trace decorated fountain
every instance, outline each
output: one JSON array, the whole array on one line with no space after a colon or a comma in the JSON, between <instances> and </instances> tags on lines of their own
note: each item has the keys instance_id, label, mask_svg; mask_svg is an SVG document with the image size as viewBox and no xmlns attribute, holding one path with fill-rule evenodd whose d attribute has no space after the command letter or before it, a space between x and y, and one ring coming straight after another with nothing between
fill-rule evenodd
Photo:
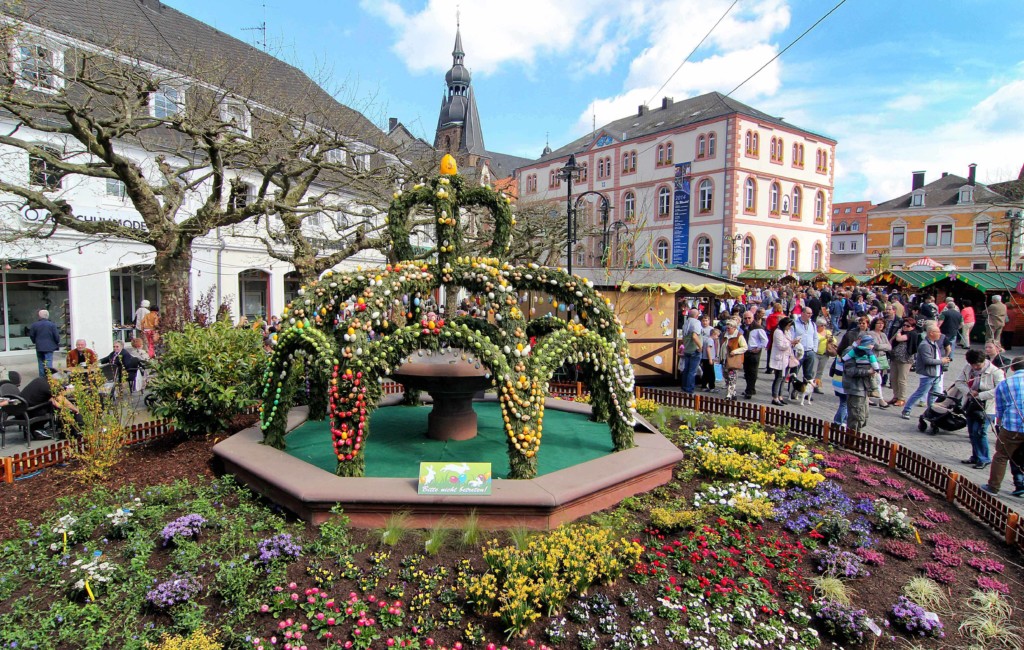
<instances>
[{"instance_id":1,"label":"decorated fountain","mask_svg":"<svg viewBox=\"0 0 1024 650\"><path fill-rule=\"evenodd\" d=\"M428 430L429 437L459 441L476 436L476 414L470 405L474 394L485 388L496 393L506 442L510 477L522 485L537 476L537 458L543 451L545 408L581 408L549 398L548 384L556 370L568 362L580 368L591 395L589 418L607 424L613 450L629 454L635 444L634 382L626 338L609 302L584 278L534 264L519 267L505 262L514 223L510 197L488 188L470 185L457 173L454 159L446 155L438 176L395 194L386 219L392 250L386 267L326 273L320 280L302 288L282 316L286 327L277 337L266 373L260 427L262 450L236 454L242 442L215 451L229 467L255 480L247 481L267 493L275 491L273 473L260 468L273 451L286 449L286 435L298 422L292 404L296 392L307 387L309 420L329 419L332 450L337 459L335 474L351 481L364 476L366 447L372 444L370 417L386 398L384 387L389 378L405 386L402 404L419 404L420 389L432 394L434 405ZM484 257L465 255L460 219L464 208L486 208L493 216L492 240ZM631 493L669 480L676 457L671 444L656 445L665 457L629 477ZM442 289L449 298L462 291L479 305L482 317L427 314L426 305ZM432 212L435 249L428 259L416 260L410 233L417 210ZM573 320L550 316L531 320L524 304L527 292L548 295L555 301L572 306ZM310 497L292 494L281 500L295 511L296 502ZM415 482L404 481L399 492L414 498ZM606 499L623 492L616 485L601 487ZM580 477L565 475L560 480L579 486ZM550 499L551 488L542 488L537 499ZM622 470L624 459L613 459L608 466ZM344 484L348 495L356 484ZM650 479L655 464L659 478Z\"/></svg>"}]
</instances>

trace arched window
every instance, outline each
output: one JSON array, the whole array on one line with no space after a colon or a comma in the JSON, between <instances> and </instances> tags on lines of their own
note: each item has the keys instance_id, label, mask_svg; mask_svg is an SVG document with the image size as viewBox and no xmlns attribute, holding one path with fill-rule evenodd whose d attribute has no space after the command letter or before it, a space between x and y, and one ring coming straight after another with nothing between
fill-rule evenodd
<instances>
[{"instance_id":1,"label":"arched window","mask_svg":"<svg viewBox=\"0 0 1024 650\"><path fill-rule=\"evenodd\" d=\"M772 214L779 214L780 204L779 206L780 196L780 187L778 182L772 182L770 186L769 205L771 215Z\"/></svg>"},{"instance_id":2,"label":"arched window","mask_svg":"<svg viewBox=\"0 0 1024 650\"><path fill-rule=\"evenodd\" d=\"M579 182L583 183L587 182L588 178L588 166L587 162L581 163L581 167L579 175Z\"/></svg>"},{"instance_id":3,"label":"arched window","mask_svg":"<svg viewBox=\"0 0 1024 650\"><path fill-rule=\"evenodd\" d=\"M784 142L782 138L779 138L778 140L776 152L776 162L781 163L784 161Z\"/></svg>"},{"instance_id":4,"label":"arched window","mask_svg":"<svg viewBox=\"0 0 1024 650\"><path fill-rule=\"evenodd\" d=\"M850 231L853 232L859 232L860 230L860 226L859 222L855 222L857 221L851 223L850 227Z\"/></svg>"},{"instance_id":5,"label":"arched window","mask_svg":"<svg viewBox=\"0 0 1024 650\"><path fill-rule=\"evenodd\" d=\"M814 213L816 222L822 222L824 219L824 208L825 198L822 191L818 191L815 198L815 211Z\"/></svg>"},{"instance_id":6,"label":"arched window","mask_svg":"<svg viewBox=\"0 0 1024 650\"><path fill-rule=\"evenodd\" d=\"M801 205L802 193L799 187L794 187L792 194L792 215L795 217L799 217L801 213Z\"/></svg>"},{"instance_id":7,"label":"arched window","mask_svg":"<svg viewBox=\"0 0 1024 650\"><path fill-rule=\"evenodd\" d=\"M673 142L669 142L665 144L666 160L666 164L672 164L673 160Z\"/></svg>"},{"instance_id":8,"label":"arched window","mask_svg":"<svg viewBox=\"0 0 1024 650\"><path fill-rule=\"evenodd\" d=\"M815 271L822 270L822 246L820 242L816 242L812 250L812 270Z\"/></svg>"},{"instance_id":9,"label":"arched window","mask_svg":"<svg viewBox=\"0 0 1024 650\"><path fill-rule=\"evenodd\" d=\"M629 161L629 153L627 152L622 155L622 172L630 172Z\"/></svg>"},{"instance_id":10,"label":"arched window","mask_svg":"<svg viewBox=\"0 0 1024 650\"><path fill-rule=\"evenodd\" d=\"M697 148L697 157L701 158L705 157L706 153L706 139L703 134L698 137Z\"/></svg>"},{"instance_id":11,"label":"arched window","mask_svg":"<svg viewBox=\"0 0 1024 650\"><path fill-rule=\"evenodd\" d=\"M709 238L705 236L698 237L696 248L696 265L698 268L709 267L711 263L711 242Z\"/></svg>"},{"instance_id":12,"label":"arched window","mask_svg":"<svg viewBox=\"0 0 1024 650\"><path fill-rule=\"evenodd\" d=\"M713 204L713 189L711 181L708 179L704 179L699 183L698 201L699 211L703 213L711 212Z\"/></svg>"},{"instance_id":13,"label":"arched window","mask_svg":"<svg viewBox=\"0 0 1024 650\"><path fill-rule=\"evenodd\" d=\"M659 188L658 197L658 212L659 216L668 216L671 211L672 200L671 193L668 187L663 187Z\"/></svg>"},{"instance_id":14,"label":"arched window","mask_svg":"<svg viewBox=\"0 0 1024 650\"><path fill-rule=\"evenodd\" d=\"M789 270L794 271L798 271L799 245L794 239L789 246Z\"/></svg>"},{"instance_id":15,"label":"arched window","mask_svg":"<svg viewBox=\"0 0 1024 650\"><path fill-rule=\"evenodd\" d=\"M630 170L635 172L637 163L637 153L635 150L630 153Z\"/></svg>"},{"instance_id":16,"label":"arched window","mask_svg":"<svg viewBox=\"0 0 1024 650\"><path fill-rule=\"evenodd\" d=\"M665 150L664 145L658 145L657 149L656 160L657 165L663 165L665 158Z\"/></svg>"},{"instance_id":17,"label":"arched window","mask_svg":"<svg viewBox=\"0 0 1024 650\"><path fill-rule=\"evenodd\" d=\"M848 228L847 224L844 220L844 222L840 222L838 230L843 233L847 232Z\"/></svg>"},{"instance_id":18,"label":"arched window","mask_svg":"<svg viewBox=\"0 0 1024 650\"><path fill-rule=\"evenodd\" d=\"M756 181L752 178L748 178L745 183L745 191L744 210L752 212L755 210L756 200Z\"/></svg>"},{"instance_id":19,"label":"arched window","mask_svg":"<svg viewBox=\"0 0 1024 650\"><path fill-rule=\"evenodd\" d=\"M664 264L668 264L669 260L669 244L667 240L662 238L657 241L655 247L655 253L658 260Z\"/></svg>"},{"instance_id":20,"label":"arched window","mask_svg":"<svg viewBox=\"0 0 1024 650\"><path fill-rule=\"evenodd\" d=\"M716 141L716 136L714 132L708 134L707 147L708 157L715 157Z\"/></svg>"},{"instance_id":21,"label":"arched window","mask_svg":"<svg viewBox=\"0 0 1024 650\"><path fill-rule=\"evenodd\" d=\"M799 153L798 144L794 143L792 147L792 156L793 164L797 166L799 159Z\"/></svg>"},{"instance_id":22,"label":"arched window","mask_svg":"<svg viewBox=\"0 0 1024 650\"><path fill-rule=\"evenodd\" d=\"M625 193L623 197L624 218L630 220L635 219L635 207L636 202L634 193L630 191Z\"/></svg>"},{"instance_id":23,"label":"arched window","mask_svg":"<svg viewBox=\"0 0 1024 650\"><path fill-rule=\"evenodd\" d=\"M766 266L769 269L773 269L777 268L778 257L777 259L778 251L778 245L776 240L773 238L768 241L767 251Z\"/></svg>"},{"instance_id":24,"label":"arched window","mask_svg":"<svg viewBox=\"0 0 1024 650\"><path fill-rule=\"evenodd\" d=\"M775 162L777 153L777 146L778 140L774 137L772 137L770 143L770 160Z\"/></svg>"},{"instance_id":25,"label":"arched window","mask_svg":"<svg viewBox=\"0 0 1024 650\"><path fill-rule=\"evenodd\" d=\"M752 147L753 141L752 132L748 130L745 135L745 153L749 154L753 154L753 145Z\"/></svg>"},{"instance_id":26,"label":"arched window","mask_svg":"<svg viewBox=\"0 0 1024 650\"><path fill-rule=\"evenodd\" d=\"M742 263L744 268L752 268L753 264L753 250L754 244L751 236L744 237L742 248Z\"/></svg>"},{"instance_id":27,"label":"arched window","mask_svg":"<svg viewBox=\"0 0 1024 650\"><path fill-rule=\"evenodd\" d=\"M822 153L822 172L827 172L828 168L828 153L824 150Z\"/></svg>"},{"instance_id":28,"label":"arched window","mask_svg":"<svg viewBox=\"0 0 1024 650\"><path fill-rule=\"evenodd\" d=\"M753 134L752 146L753 148L753 153L755 156L759 155L759 135L756 131Z\"/></svg>"}]
</instances>

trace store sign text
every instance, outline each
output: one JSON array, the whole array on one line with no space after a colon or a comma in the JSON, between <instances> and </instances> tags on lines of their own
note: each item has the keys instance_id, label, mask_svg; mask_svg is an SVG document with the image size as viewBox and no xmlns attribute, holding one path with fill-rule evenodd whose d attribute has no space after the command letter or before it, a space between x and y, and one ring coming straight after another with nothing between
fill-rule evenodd
<instances>
[{"instance_id":1,"label":"store sign text","mask_svg":"<svg viewBox=\"0 0 1024 650\"><path fill-rule=\"evenodd\" d=\"M78 221L87 222L110 221L130 230L147 231L146 223L137 214L133 215L123 216L115 214L81 214L77 213L73 215ZM22 218L29 223L40 224L48 220L50 215L49 211L26 208L22 208Z\"/></svg>"}]
</instances>

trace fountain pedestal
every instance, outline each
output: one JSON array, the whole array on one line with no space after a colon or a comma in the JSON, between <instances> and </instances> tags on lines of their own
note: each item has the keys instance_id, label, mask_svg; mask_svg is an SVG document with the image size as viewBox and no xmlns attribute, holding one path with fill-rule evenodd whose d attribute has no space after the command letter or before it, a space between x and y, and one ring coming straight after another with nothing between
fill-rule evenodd
<instances>
[{"instance_id":1,"label":"fountain pedestal","mask_svg":"<svg viewBox=\"0 0 1024 650\"><path fill-rule=\"evenodd\" d=\"M491 384L490 379L486 375L486 371L459 359L437 354L423 357L415 356L390 375L407 389L426 391L433 398L433 408L428 417L428 437L437 440L452 440L459 441L473 439L477 434L477 416L472 406L473 397Z\"/></svg>"}]
</instances>

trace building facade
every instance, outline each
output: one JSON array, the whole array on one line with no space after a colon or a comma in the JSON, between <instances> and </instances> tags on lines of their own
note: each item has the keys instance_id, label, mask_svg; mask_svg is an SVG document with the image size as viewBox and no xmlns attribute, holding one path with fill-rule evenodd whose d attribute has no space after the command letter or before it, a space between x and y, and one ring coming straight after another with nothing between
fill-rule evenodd
<instances>
[{"instance_id":1,"label":"building facade","mask_svg":"<svg viewBox=\"0 0 1024 650\"><path fill-rule=\"evenodd\" d=\"M39 309L48 309L53 320L62 326L66 344L80 337L102 355L110 351L113 341L133 337L133 313L143 299L159 306L161 298L153 270L154 248L125 237L86 234L72 229L56 228L47 238L0 242L0 364L16 363L34 356L27 332ZM117 57L99 37L117 33L132 34L155 49L151 59L140 51L141 67L175 82L155 92L148 108L153 119L167 118L170 112L186 110L190 89L208 85L185 77L167 63L182 53L159 52L162 45L200 43L208 54L230 60L257 59L285 94L291 82L305 87L313 83L298 70L155 0L100 0L83 4L66 0L33 0L18 4L23 13L12 17L20 26L8 58L16 65L17 83L33 83L32 91L56 96L75 80L65 69L78 51ZM192 300L209 293L216 303L227 302L235 318L278 315L300 286L292 265L268 253L268 231L281 226L277 216L266 216L213 230L194 241L190 285ZM15 185L42 187L72 207L73 215L81 221L114 221L127 231L143 231L147 227L119 180L55 174L44 161L15 146L0 147L0 175ZM352 220L352 211L336 212L326 209L303 220L302 231L322 251L343 250ZM178 155L182 150L137 147L125 140L118 149L146 174L157 175L160 161L177 170L195 163ZM0 130L71 156L72 140L26 127L14 114L0 112ZM351 148L326 153L338 164L361 170L379 163L380 148L353 142ZM19 207L8 194L0 218L7 227L29 229L47 219L47 213ZM231 169L232 191L224 200L243 205L251 198L262 177L243 168ZM239 134L252 136L252 114L239 104L229 102L220 107L220 118ZM197 193L185 199L178 214L182 220L198 214L203 205L202 185ZM309 189L311 196L322 190L325 204L339 205L359 197L335 193L315 183ZM379 263L383 258L372 250L345 260L344 267ZM330 99L337 111L348 111L366 132L381 134L366 118ZM287 246L274 251L287 254Z\"/></svg>"},{"instance_id":2,"label":"building facade","mask_svg":"<svg viewBox=\"0 0 1024 650\"><path fill-rule=\"evenodd\" d=\"M617 120L518 169L521 204L566 202L566 190L559 172L573 153L581 170L573 187L573 197L592 190L603 194L613 208L607 229L589 196L578 217L579 231L591 233L576 244L574 264L581 266L601 266L602 260L625 261L653 266L683 264L733 276L745 269L819 270L829 267L829 244L836 141L785 122L716 92L678 102L666 97L658 108L639 107L637 114Z\"/></svg>"},{"instance_id":3,"label":"building facade","mask_svg":"<svg viewBox=\"0 0 1024 650\"><path fill-rule=\"evenodd\" d=\"M866 254L868 214L874 205L869 201L834 203L832 207L831 233L831 266L848 273L859 274L868 273L869 261Z\"/></svg>"},{"instance_id":4,"label":"building facade","mask_svg":"<svg viewBox=\"0 0 1024 650\"><path fill-rule=\"evenodd\" d=\"M869 264L873 257L887 258L891 269L909 269L917 260L928 259L942 266L963 270L1018 270L1024 266L1021 222L1016 222L1015 233L1011 236L1012 221L1006 217L1020 211L1021 204L976 181L976 166L971 164L966 178L947 173L929 183L925 184L925 172L913 172L909 193L879 204L871 211L868 223L868 250Z\"/></svg>"}]
</instances>

